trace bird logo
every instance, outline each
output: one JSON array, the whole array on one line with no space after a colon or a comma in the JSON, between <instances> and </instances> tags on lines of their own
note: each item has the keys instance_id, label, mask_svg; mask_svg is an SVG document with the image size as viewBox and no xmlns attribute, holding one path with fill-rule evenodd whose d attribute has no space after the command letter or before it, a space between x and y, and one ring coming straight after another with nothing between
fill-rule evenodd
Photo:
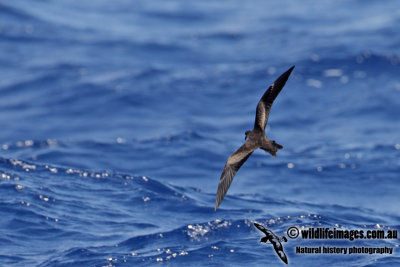
<instances>
[{"instance_id":1,"label":"bird logo","mask_svg":"<svg viewBox=\"0 0 400 267\"><path fill-rule=\"evenodd\" d=\"M273 246L275 251L279 257L284 263L288 264L288 260L286 255L283 249L282 243L280 242L287 242L287 238L284 236L280 238L270 230L266 228L262 225L255 222L254 223L255 227L265 234L265 237L261 238L260 242L266 243L269 241Z\"/></svg>"}]
</instances>

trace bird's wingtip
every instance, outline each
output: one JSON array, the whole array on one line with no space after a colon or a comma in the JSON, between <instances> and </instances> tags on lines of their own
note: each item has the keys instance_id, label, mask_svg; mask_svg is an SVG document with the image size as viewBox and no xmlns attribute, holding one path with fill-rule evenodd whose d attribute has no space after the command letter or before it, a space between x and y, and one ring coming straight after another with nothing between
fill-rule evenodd
<instances>
[{"instance_id":1,"label":"bird's wingtip","mask_svg":"<svg viewBox=\"0 0 400 267\"><path fill-rule=\"evenodd\" d=\"M274 84L277 83L275 84L280 84L281 89L285 84L288 78L291 74L292 72L295 67L295 65L294 65L287 70L280 76L279 77L274 83Z\"/></svg>"},{"instance_id":2,"label":"bird's wingtip","mask_svg":"<svg viewBox=\"0 0 400 267\"><path fill-rule=\"evenodd\" d=\"M295 65L293 65L293 66L289 68L286 72L287 72L291 73L295 67Z\"/></svg>"},{"instance_id":3,"label":"bird's wingtip","mask_svg":"<svg viewBox=\"0 0 400 267\"><path fill-rule=\"evenodd\" d=\"M219 204L216 200L214 211L216 212L219 206Z\"/></svg>"}]
</instances>

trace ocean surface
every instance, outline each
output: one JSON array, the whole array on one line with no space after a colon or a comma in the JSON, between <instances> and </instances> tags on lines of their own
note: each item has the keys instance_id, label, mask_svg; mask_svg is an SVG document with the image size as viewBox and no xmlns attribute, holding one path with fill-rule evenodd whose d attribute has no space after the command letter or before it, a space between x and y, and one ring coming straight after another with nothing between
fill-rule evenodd
<instances>
[{"instance_id":1,"label":"ocean surface","mask_svg":"<svg viewBox=\"0 0 400 267\"><path fill-rule=\"evenodd\" d=\"M400 229L400 6L398 1L343 0L335 1L154 1L0 0L0 266L286 266L277 256L271 244L258 243L263 234L252 225L256 220L279 236L287 236L287 228L327 227L340 229L383 230ZM371 240L306 240L290 238L282 245L291 266L400 266L399 239ZM253 128L256 105L263 93L274 80L292 65L297 66L271 109L267 135L285 148L274 158L261 150L255 152L241 168L219 209L214 212L215 196L220 175L228 156L244 142L245 131ZM393 254L307 255L296 253L296 246L321 246L352 247L394 247Z\"/></svg>"}]
</instances>

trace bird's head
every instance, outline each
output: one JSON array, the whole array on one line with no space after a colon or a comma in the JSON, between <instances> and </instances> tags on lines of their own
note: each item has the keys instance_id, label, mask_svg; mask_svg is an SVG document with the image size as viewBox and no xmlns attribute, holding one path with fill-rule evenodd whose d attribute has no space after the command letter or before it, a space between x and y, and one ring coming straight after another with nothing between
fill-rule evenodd
<instances>
[{"instance_id":1,"label":"bird's head","mask_svg":"<svg viewBox=\"0 0 400 267\"><path fill-rule=\"evenodd\" d=\"M245 134L245 141L246 139L247 141L248 135L250 132L251 131L246 131Z\"/></svg>"}]
</instances>

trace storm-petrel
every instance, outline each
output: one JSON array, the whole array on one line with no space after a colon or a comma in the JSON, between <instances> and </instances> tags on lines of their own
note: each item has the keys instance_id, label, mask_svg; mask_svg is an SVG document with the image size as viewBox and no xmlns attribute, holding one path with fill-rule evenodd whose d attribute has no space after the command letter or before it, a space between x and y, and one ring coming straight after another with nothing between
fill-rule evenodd
<instances>
[{"instance_id":1,"label":"storm-petrel","mask_svg":"<svg viewBox=\"0 0 400 267\"><path fill-rule=\"evenodd\" d=\"M284 237L280 238L271 231L260 224L254 222L255 227L265 234L265 237L261 238L260 242L266 243L269 241L273 246L275 251L282 261L288 264L288 260L286 255L283 250L283 246L282 246L281 242L287 242L287 238L283 236Z\"/></svg>"},{"instance_id":2,"label":"storm-petrel","mask_svg":"<svg viewBox=\"0 0 400 267\"><path fill-rule=\"evenodd\" d=\"M267 138L265 134L265 129L268 119L271 107L275 99L284 86L295 66L293 66L280 76L267 90L262 97L257 106L255 122L253 130L245 132L245 138L246 142L237 150L229 156L221 175L216 196L215 211L222 201L230 186L236 173L243 164L256 149L260 148L268 152L274 157L276 156L276 152L284 147Z\"/></svg>"}]
</instances>

